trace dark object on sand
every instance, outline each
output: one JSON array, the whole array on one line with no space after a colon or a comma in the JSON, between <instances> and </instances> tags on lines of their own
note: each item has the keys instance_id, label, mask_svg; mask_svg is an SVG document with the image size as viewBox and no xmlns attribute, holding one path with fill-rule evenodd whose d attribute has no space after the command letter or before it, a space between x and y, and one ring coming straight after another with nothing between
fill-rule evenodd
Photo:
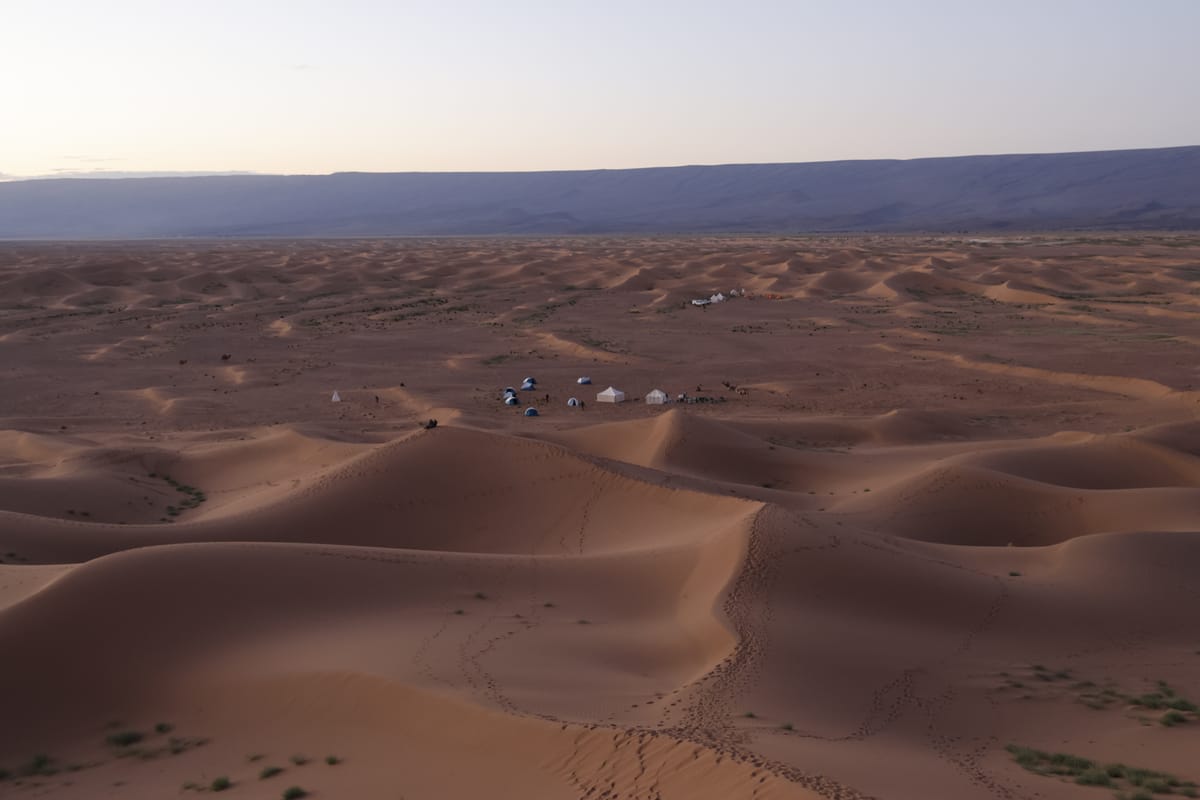
<instances>
[{"instance_id":1,"label":"dark object on sand","mask_svg":"<svg viewBox=\"0 0 1200 800\"><path fill-rule=\"evenodd\" d=\"M228 353L224 353L221 357L221 360L226 361L230 360L232 358L232 354Z\"/></svg>"},{"instance_id":2,"label":"dark object on sand","mask_svg":"<svg viewBox=\"0 0 1200 800\"><path fill-rule=\"evenodd\" d=\"M424 429L432 429L437 427L438 423L437 419L430 419L426 422L421 424Z\"/></svg>"}]
</instances>

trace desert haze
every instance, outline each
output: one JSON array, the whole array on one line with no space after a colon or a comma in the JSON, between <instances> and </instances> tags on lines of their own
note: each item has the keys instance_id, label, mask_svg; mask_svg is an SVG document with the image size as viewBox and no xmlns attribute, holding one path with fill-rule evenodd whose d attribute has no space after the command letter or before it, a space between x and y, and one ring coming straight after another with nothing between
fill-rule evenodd
<instances>
[{"instance_id":1,"label":"desert haze","mask_svg":"<svg viewBox=\"0 0 1200 800\"><path fill-rule=\"evenodd\" d=\"M1195 796L1200 769L1200 389L1200 236L1184 233L946 236L575 238L19 243L0 244L0 714L0 796L20 798L280 798L596 800L1113 798L1151 792ZM622 405L596 402L610 384L628 395ZM657 387L674 402L642 402Z\"/></svg>"}]
</instances>

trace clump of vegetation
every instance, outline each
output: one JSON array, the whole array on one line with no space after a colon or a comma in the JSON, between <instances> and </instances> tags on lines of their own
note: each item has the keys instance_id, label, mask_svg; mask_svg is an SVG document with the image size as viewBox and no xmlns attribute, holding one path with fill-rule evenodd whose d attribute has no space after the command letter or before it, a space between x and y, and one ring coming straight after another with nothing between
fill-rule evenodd
<instances>
[{"instance_id":1,"label":"clump of vegetation","mask_svg":"<svg viewBox=\"0 0 1200 800\"><path fill-rule=\"evenodd\" d=\"M487 600L487 594L481 591L479 591L474 594L475 599L480 600Z\"/></svg>"},{"instance_id":2,"label":"clump of vegetation","mask_svg":"<svg viewBox=\"0 0 1200 800\"><path fill-rule=\"evenodd\" d=\"M757 715L752 711L747 711L744 715L746 718L751 719L756 719Z\"/></svg>"},{"instance_id":3,"label":"clump of vegetation","mask_svg":"<svg viewBox=\"0 0 1200 800\"><path fill-rule=\"evenodd\" d=\"M294 754L289 759L295 766L302 766L307 764L311 760L306 755L300 754Z\"/></svg>"},{"instance_id":4,"label":"clump of vegetation","mask_svg":"<svg viewBox=\"0 0 1200 800\"><path fill-rule=\"evenodd\" d=\"M275 776L283 772L284 771L282 767L274 766L266 766L259 772L259 780L265 780Z\"/></svg>"},{"instance_id":5,"label":"clump of vegetation","mask_svg":"<svg viewBox=\"0 0 1200 800\"><path fill-rule=\"evenodd\" d=\"M298 800L307 796L308 794L306 790L298 786L293 786L284 790L282 796L283 800Z\"/></svg>"},{"instance_id":6,"label":"clump of vegetation","mask_svg":"<svg viewBox=\"0 0 1200 800\"><path fill-rule=\"evenodd\" d=\"M145 735L139 731L127 730L112 734L107 737L106 741L110 746L119 747L129 747L143 740Z\"/></svg>"},{"instance_id":7,"label":"clump of vegetation","mask_svg":"<svg viewBox=\"0 0 1200 800\"><path fill-rule=\"evenodd\" d=\"M1179 711L1175 710L1170 710L1163 715L1160 719L1160 724L1167 727L1172 727L1179 724L1186 723L1189 718Z\"/></svg>"},{"instance_id":8,"label":"clump of vegetation","mask_svg":"<svg viewBox=\"0 0 1200 800\"><path fill-rule=\"evenodd\" d=\"M328 765L333 766L340 764L343 760L339 757L334 755L327 755L324 762Z\"/></svg>"},{"instance_id":9,"label":"clump of vegetation","mask_svg":"<svg viewBox=\"0 0 1200 800\"><path fill-rule=\"evenodd\" d=\"M791 722L785 723L781 726L781 729L789 732L794 730L794 725Z\"/></svg>"},{"instance_id":10,"label":"clump of vegetation","mask_svg":"<svg viewBox=\"0 0 1200 800\"><path fill-rule=\"evenodd\" d=\"M232 781L226 776L219 776L213 780L209 787L211 791L216 792L224 791L232 787Z\"/></svg>"},{"instance_id":11,"label":"clump of vegetation","mask_svg":"<svg viewBox=\"0 0 1200 800\"><path fill-rule=\"evenodd\" d=\"M169 733L173 730L173 725L165 722L161 722L155 725L155 731L158 735Z\"/></svg>"}]
</instances>

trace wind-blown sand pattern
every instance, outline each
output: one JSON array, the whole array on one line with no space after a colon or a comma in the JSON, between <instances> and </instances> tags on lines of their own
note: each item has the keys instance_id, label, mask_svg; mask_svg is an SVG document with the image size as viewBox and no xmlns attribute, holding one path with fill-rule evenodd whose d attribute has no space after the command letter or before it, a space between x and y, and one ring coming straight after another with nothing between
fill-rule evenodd
<instances>
[{"instance_id":1,"label":"wind-blown sand pattern","mask_svg":"<svg viewBox=\"0 0 1200 800\"><path fill-rule=\"evenodd\" d=\"M1144 237L559 239L3 244L0 253L0 616L0 797L188 797L228 777L230 797L276 798L293 785L318 798L965 798L1112 797L1115 790L1024 770L1005 749L1010 743L1167 772L1199 781L1200 720L1186 707L1200 690L1200 238L1168 234ZM650 407L639 400L654 387L715 401ZM1173 724L1139 697L1166 687L1182 710ZM514 409L499 397L528 374L539 380ZM734 289L750 294L702 309L689 300ZM594 393L613 384L633 402L602 406Z\"/></svg>"}]
</instances>

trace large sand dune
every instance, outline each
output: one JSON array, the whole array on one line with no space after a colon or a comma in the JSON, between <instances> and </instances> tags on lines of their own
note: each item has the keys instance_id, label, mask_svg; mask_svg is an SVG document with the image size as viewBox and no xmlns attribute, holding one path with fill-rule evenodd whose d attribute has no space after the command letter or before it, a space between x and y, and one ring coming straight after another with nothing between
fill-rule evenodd
<instances>
[{"instance_id":1,"label":"large sand dune","mask_svg":"<svg viewBox=\"0 0 1200 800\"><path fill-rule=\"evenodd\" d=\"M0 679L0 797L186 797L231 783L228 797L275 798L294 785L317 797L382 798L1101 798L1139 790L1121 773L1105 788L1022 768L1008 744L1173 773L1177 795L1199 780L1200 703L1200 371L1193 356L1200 319L1200 241L1182 236L1054 236L1031 238L578 239L7 245L0 255ZM652 407L639 401L653 387L705 401ZM513 408L500 392L531 374L539 383ZM689 300L732 289L748 293L702 309ZM612 383L633 402L600 405L594 393Z\"/></svg>"}]
</instances>

